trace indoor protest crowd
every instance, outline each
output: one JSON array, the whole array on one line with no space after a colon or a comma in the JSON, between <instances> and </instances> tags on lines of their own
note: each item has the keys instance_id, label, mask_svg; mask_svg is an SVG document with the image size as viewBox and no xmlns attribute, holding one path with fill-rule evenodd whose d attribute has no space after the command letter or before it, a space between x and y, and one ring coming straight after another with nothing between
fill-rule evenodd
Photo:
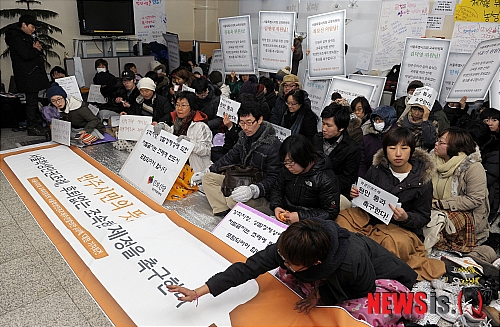
<instances>
[{"instance_id":1,"label":"indoor protest crowd","mask_svg":"<svg viewBox=\"0 0 500 327\"><path fill-rule=\"evenodd\" d=\"M338 91L327 95L331 100L318 115L312 110L309 95L297 75L298 63L309 54L301 47L302 37L296 38L293 49L293 67L286 66L275 72L261 75L228 73L210 69L210 61L196 65L190 56L182 58L180 66L170 70L166 61L152 60L149 71L139 72L133 62L125 64L119 77L110 73L105 57L96 60L93 84L100 85L100 92L105 101L101 103L77 99L56 82L69 74L60 66L53 67L47 79L42 71L34 81L14 65L27 65L16 57L22 57L22 41L12 32L6 36L10 47L16 82L20 85L37 84L27 91L27 122L15 128L50 140L52 119L70 121L73 141L85 146L98 146L107 133L114 138L113 147L116 151L132 152L138 141L119 139L119 128L111 122L124 115L151 116L155 135L166 132L193 144L192 152L167 197L167 201L180 201L195 192L204 193L216 220L225 217L237 203L243 203L287 225L277 242L208 279L204 285L169 286L169 291L183 293L179 300L203 303L202 296L210 293L215 296L275 268L277 277L301 297L294 309L307 314L317 305L336 305L344 308L355 317L376 326L418 326L424 314L383 315L366 310L369 294L376 292L435 292L436 297L444 296L459 307L436 314L453 326L494 326L500 319L499 252L500 234L491 231L499 227L499 137L500 108L491 108L489 101L469 102L467 97L442 105L435 99L431 107L412 100L413 94L426 85L420 80L413 80L405 87L407 96L391 99L391 105L370 106L369 100L361 95L348 102ZM382 196L356 202L357 197L367 197L382 190L397 197L399 202L390 205L390 214L373 207L375 202L386 205ZM239 103L236 115L218 113L222 97ZM290 135L280 141L275 126L290 130ZM45 98L39 100L35 94L46 88ZM35 22L20 20L22 28Z\"/></svg>"}]
</instances>

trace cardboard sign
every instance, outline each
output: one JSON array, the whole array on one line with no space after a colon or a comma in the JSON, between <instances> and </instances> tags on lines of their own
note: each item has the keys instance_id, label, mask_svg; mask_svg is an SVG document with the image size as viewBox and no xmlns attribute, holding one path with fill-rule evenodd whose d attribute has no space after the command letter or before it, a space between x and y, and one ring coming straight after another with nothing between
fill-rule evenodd
<instances>
[{"instance_id":1,"label":"cardboard sign","mask_svg":"<svg viewBox=\"0 0 500 327\"><path fill-rule=\"evenodd\" d=\"M346 11L343 10L324 14L315 15L307 17L307 49L311 50L307 57L309 76L310 80L323 79L328 79L334 76L342 75L345 76L345 50L344 45L345 41L345 19Z\"/></svg>"},{"instance_id":2,"label":"cardboard sign","mask_svg":"<svg viewBox=\"0 0 500 327\"><path fill-rule=\"evenodd\" d=\"M439 93L444 76L450 45L450 40L439 39L415 38L407 38L406 40L396 92L396 99L407 95L407 87L412 81L417 80L421 81L425 86L429 86L436 90L436 95Z\"/></svg>"},{"instance_id":3,"label":"cardboard sign","mask_svg":"<svg viewBox=\"0 0 500 327\"><path fill-rule=\"evenodd\" d=\"M106 100L100 91L101 87L101 85L99 85L91 84L90 87L87 102L92 103L106 103Z\"/></svg>"},{"instance_id":4,"label":"cardboard sign","mask_svg":"<svg viewBox=\"0 0 500 327\"><path fill-rule=\"evenodd\" d=\"M409 98L408 103L409 105L416 104L423 105L425 106L431 111L437 97L435 90L430 87L425 86L420 88L415 89L412 96Z\"/></svg>"},{"instance_id":5,"label":"cardboard sign","mask_svg":"<svg viewBox=\"0 0 500 327\"><path fill-rule=\"evenodd\" d=\"M67 121L65 121L58 119L54 119L53 117L51 124L51 141L59 143L68 146L70 146L71 136L71 123Z\"/></svg>"},{"instance_id":6,"label":"cardboard sign","mask_svg":"<svg viewBox=\"0 0 500 327\"><path fill-rule=\"evenodd\" d=\"M169 73L170 73L175 69L180 66L181 61L180 60L179 43L178 36L177 34L166 32L168 33L163 33L163 37L165 40L167 44Z\"/></svg>"},{"instance_id":7,"label":"cardboard sign","mask_svg":"<svg viewBox=\"0 0 500 327\"><path fill-rule=\"evenodd\" d=\"M387 225L389 224L394 212L392 210L389 206L390 203L395 207L399 206L397 197L360 177L358 177L357 187L359 191L359 196L353 199L352 203L380 220Z\"/></svg>"},{"instance_id":8,"label":"cardboard sign","mask_svg":"<svg viewBox=\"0 0 500 327\"><path fill-rule=\"evenodd\" d=\"M222 97L220 97L219 108L218 106L217 116L222 117L222 119L227 112L230 121L236 124L238 123L238 117L237 113L241 105L241 103L232 100L228 98Z\"/></svg>"},{"instance_id":9,"label":"cardboard sign","mask_svg":"<svg viewBox=\"0 0 500 327\"><path fill-rule=\"evenodd\" d=\"M224 18L218 18L221 48L223 54L224 72L228 74L234 71L238 74L255 74L255 69L253 55L250 19L250 15L240 16Z\"/></svg>"},{"instance_id":10,"label":"cardboard sign","mask_svg":"<svg viewBox=\"0 0 500 327\"><path fill-rule=\"evenodd\" d=\"M83 99L75 76L67 76L69 77L60 78L56 79L55 82L64 89L68 96L72 96L79 100L83 101Z\"/></svg>"},{"instance_id":11,"label":"cardboard sign","mask_svg":"<svg viewBox=\"0 0 500 327\"><path fill-rule=\"evenodd\" d=\"M287 12L259 11L259 18L258 55L258 69L262 71L270 72L274 73L286 66L292 66L292 57L293 53L291 49L293 45L294 38L295 12Z\"/></svg>"},{"instance_id":12,"label":"cardboard sign","mask_svg":"<svg viewBox=\"0 0 500 327\"><path fill-rule=\"evenodd\" d=\"M448 57L447 68L444 75L443 82L439 96L439 102L443 107L446 103L446 98L468 59L470 58L470 53L454 53L450 52Z\"/></svg>"},{"instance_id":13,"label":"cardboard sign","mask_svg":"<svg viewBox=\"0 0 500 327\"><path fill-rule=\"evenodd\" d=\"M217 226L212 233L224 242L248 258L259 251L263 250L269 245L276 243L282 232L286 230L288 226L275 219L264 214L242 203L238 203L225 217Z\"/></svg>"},{"instance_id":14,"label":"cardboard sign","mask_svg":"<svg viewBox=\"0 0 500 327\"><path fill-rule=\"evenodd\" d=\"M375 91L376 86L374 84L370 84L350 79L338 77L335 77L331 80L325 101L323 105L325 107L331 103L331 97L332 93L337 92L341 94L342 98L346 99L349 103L355 98L359 96L363 96L370 102L372 98Z\"/></svg>"},{"instance_id":15,"label":"cardboard sign","mask_svg":"<svg viewBox=\"0 0 500 327\"><path fill-rule=\"evenodd\" d=\"M500 67L500 38L481 42L475 50L463 68L451 89L446 101L449 102L459 102L463 96L467 96L468 102L472 102L485 99L487 93L494 78Z\"/></svg>"},{"instance_id":16,"label":"cardboard sign","mask_svg":"<svg viewBox=\"0 0 500 327\"><path fill-rule=\"evenodd\" d=\"M128 140L137 141L141 136L143 132L152 122L152 116L123 115L120 116L120 118L118 139L123 140Z\"/></svg>"},{"instance_id":17,"label":"cardboard sign","mask_svg":"<svg viewBox=\"0 0 500 327\"><path fill-rule=\"evenodd\" d=\"M367 75L351 74L347 77L350 79L359 81L375 85L375 88L374 93L371 100L369 101L372 108L375 108L379 106L382 96L386 80L386 77L373 76Z\"/></svg>"},{"instance_id":18,"label":"cardboard sign","mask_svg":"<svg viewBox=\"0 0 500 327\"><path fill-rule=\"evenodd\" d=\"M155 135L153 125L148 125L142 136L139 140L120 171L120 175L125 177L152 199L161 205L164 201L169 192L192 151L194 145L190 142L183 140L179 143L174 135L162 130L159 135Z\"/></svg>"},{"instance_id":19,"label":"cardboard sign","mask_svg":"<svg viewBox=\"0 0 500 327\"><path fill-rule=\"evenodd\" d=\"M276 135L281 142L282 142L288 137L291 135L291 130L271 123L276 133Z\"/></svg>"}]
</instances>

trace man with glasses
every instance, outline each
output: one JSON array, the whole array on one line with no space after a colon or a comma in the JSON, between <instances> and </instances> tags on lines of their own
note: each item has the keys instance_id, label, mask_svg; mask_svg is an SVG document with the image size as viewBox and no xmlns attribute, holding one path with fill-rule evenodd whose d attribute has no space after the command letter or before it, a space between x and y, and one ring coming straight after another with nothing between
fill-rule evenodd
<instances>
[{"instance_id":1,"label":"man with glasses","mask_svg":"<svg viewBox=\"0 0 500 327\"><path fill-rule=\"evenodd\" d=\"M280 87L280 90L273 109L272 107L269 121L274 124L279 125L281 124L282 118L286 112L288 108L286 102L286 95L294 90L301 89L301 84L297 76L292 74L290 74L283 77L283 81ZM311 107L311 103L308 97L308 93L304 91L305 93L305 98L304 103L306 107Z\"/></svg>"},{"instance_id":2,"label":"man with glasses","mask_svg":"<svg viewBox=\"0 0 500 327\"><path fill-rule=\"evenodd\" d=\"M34 16L28 15L24 15L20 17L17 25L11 27L6 31L5 42L9 46L12 65L17 92L25 94L26 98L27 133L31 136L44 136L46 131L41 126L42 119L38 109L38 92L42 90L47 89L50 85L45 69L44 55L42 51L42 45L34 36L35 31L41 24Z\"/></svg>"},{"instance_id":3,"label":"man with glasses","mask_svg":"<svg viewBox=\"0 0 500 327\"><path fill-rule=\"evenodd\" d=\"M195 90L198 102L198 109L204 113L208 116L208 121L207 123L213 135L221 132L222 123L223 119L217 116L217 113L220 100L220 90L210 84L208 80L204 78L198 78L192 81L191 87Z\"/></svg>"},{"instance_id":4,"label":"man with glasses","mask_svg":"<svg viewBox=\"0 0 500 327\"><path fill-rule=\"evenodd\" d=\"M263 120L259 103L255 100L242 102L238 112L239 124L242 128L237 142L232 149L216 162L209 167L209 171L197 173L191 179L191 184L197 184L201 181L208 200L215 216L225 216L237 203L241 202L269 215L273 214L269 207L269 199L271 191L282 165L279 160L278 154L281 143L278 139L271 124ZM239 165L256 167L262 174L263 178L260 182L246 186L240 186L234 189L229 197L224 196L221 189L225 176L221 174L226 166Z\"/></svg>"}]
</instances>

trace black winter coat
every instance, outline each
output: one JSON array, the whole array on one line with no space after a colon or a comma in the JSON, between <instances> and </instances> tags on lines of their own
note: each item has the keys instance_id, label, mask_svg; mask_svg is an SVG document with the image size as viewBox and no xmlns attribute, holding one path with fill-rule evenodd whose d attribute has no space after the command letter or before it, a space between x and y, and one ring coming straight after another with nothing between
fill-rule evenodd
<instances>
[{"instance_id":1,"label":"black winter coat","mask_svg":"<svg viewBox=\"0 0 500 327\"><path fill-rule=\"evenodd\" d=\"M384 156L383 149L380 149L375 155L373 159L373 164L368 170L365 176L366 180L378 186L388 192L398 197L402 207L408 215L407 221L397 221L392 218L391 222L416 234L422 241L424 240L422 228L430 221L433 189L432 182L432 173L434 170L434 164L428 153L420 149L416 149L409 161L413 167L407 176L401 183L392 173L389 168L389 160ZM373 225L381 222L373 216L371 222Z\"/></svg>"},{"instance_id":2,"label":"black winter coat","mask_svg":"<svg viewBox=\"0 0 500 327\"><path fill-rule=\"evenodd\" d=\"M342 131L343 138L335 148L328 156L331 162L332 168L338 180L339 189L341 194L349 198L350 189L352 184L356 183L361 157L361 149L357 143L351 138L346 130ZM315 135L313 139L313 143L315 147L319 152L324 153L323 144L324 140L321 132Z\"/></svg>"},{"instance_id":3,"label":"black winter coat","mask_svg":"<svg viewBox=\"0 0 500 327\"><path fill-rule=\"evenodd\" d=\"M466 102L464 109L461 109L460 104L458 108L450 108L448 104L444 105L443 111L446 115L448 119L450 126L458 126L458 122L462 119L469 116L468 112L469 108L468 104Z\"/></svg>"},{"instance_id":4,"label":"black winter coat","mask_svg":"<svg viewBox=\"0 0 500 327\"><path fill-rule=\"evenodd\" d=\"M272 107L270 116L269 121L270 122L277 125L281 125L282 118L283 116L288 110L285 99L284 99L283 95L278 95L273 109ZM306 96L304 100L304 106L308 108L311 108L311 102L306 91L304 91Z\"/></svg>"},{"instance_id":5,"label":"black winter coat","mask_svg":"<svg viewBox=\"0 0 500 327\"><path fill-rule=\"evenodd\" d=\"M236 164L256 167L262 172L263 180L255 185L259 186L260 197L266 197L269 201L272 188L282 165L278 157L278 154L281 143L277 137L274 129L270 123L263 121L259 129L254 136L258 136L258 138L252 142L242 130L239 134L239 139L232 149L210 167L210 172L221 173L221 168L230 165Z\"/></svg>"},{"instance_id":6,"label":"black winter coat","mask_svg":"<svg viewBox=\"0 0 500 327\"><path fill-rule=\"evenodd\" d=\"M480 147L481 158L481 162L486 172L487 181L487 185L489 193L488 197L490 205L490 210L489 221L491 224L496 217L499 206L500 196L500 180L499 147L499 140L492 132L491 135L490 140Z\"/></svg>"},{"instance_id":7,"label":"black winter coat","mask_svg":"<svg viewBox=\"0 0 500 327\"><path fill-rule=\"evenodd\" d=\"M319 280L327 281L319 288L320 298L325 305L336 305L346 300L364 297L371 292L375 292L375 279L392 279L397 280L410 289L416 281L417 275L404 261L398 258L376 242L365 236L349 232L332 221L312 218L321 223L328 231L331 243L329 253L322 263L311 267L306 270L295 273L287 271L300 281L309 283ZM282 258L278 253L276 244L272 244L248 258L245 263L241 262L234 263L224 271L212 276L206 283L212 295L216 296L231 288L244 283L278 267L287 269Z\"/></svg>"},{"instance_id":8,"label":"black winter coat","mask_svg":"<svg viewBox=\"0 0 500 327\"><path fill-rule=\"evenodd\" d=\"M33 47L34 40L32 36L27 34L20 28L15 26L14 26L7 29L5 39L6 44L9 46L12 65L17 91L21 93L34 93L48 88L50 85L45 69L45 65L42 52Z\"/></svg>"},{"instance_id":9,"label":"black winter coat","mask_svg":"<svg viewBox=\"0 0 500 327\"><path fill-rule=\"evenodd\" d=\"M340 194L337 179L332 169L329 159L323 153L308 172L297 175L293 174L285 167L283 167L276 181L271 194L270 208L274 211L275 208L280 207L291 212L297 212L300 220L308 219L322 215L328 219L335 220L339 212Z\"/></svg>"},{"instance_id":10,"label":"black winter coat","mask_svg":"<svg viewBox=\"0 0 500 327\"><path fill-rule=\"evenodd\" d=\"M207 124L214 135L221 132L222 123L224 118L217 116L220 99L220 95L216 95L213 85L208 86L209 93L206 98L202 99L198 99L198 109L204 113L208 116L208 120Z\"/></svg>"},{"instance_id":11,"label":"black winter coat","mask_svg":"<svg viewBox=\"0 0 500 327\"><path fill-rule=\"evenodd\" d=\"M172 119L171 114L174 110L173 106L167 98L159 94L154 94L152 99L152 103L148 103L140 94L136 99L136 104L132 106L128 112L128 114L139 115L143 115L142 110L144 110L144 106L148 105L153 108L152 120L156 122L164 122L169 125L172 125Z\"/></svg>"},{"instance_id":12,"label":"black winter coat","mask_svg":"<svg viewBox=\"0 0 500 327\"><path fill-rule=\"evenodd\" d=\"M140 90L136 87L128 94L128 92L122 84L118 89L116 89L111 97L111 103L116 106L114 110L118 113L123 112L130 114L136 114L137 110L137 104L136 99L140 94ZM116 103L114 99L121 97L125 101L126 101L130 104L130 108L125 108L122 103Z\"/></svg>"}]
</instances>

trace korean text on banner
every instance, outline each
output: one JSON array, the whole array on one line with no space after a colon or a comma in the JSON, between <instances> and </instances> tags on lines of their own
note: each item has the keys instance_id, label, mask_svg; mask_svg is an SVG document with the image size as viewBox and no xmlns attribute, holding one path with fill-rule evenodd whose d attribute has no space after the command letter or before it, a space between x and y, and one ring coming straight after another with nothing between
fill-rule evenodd
<instances>
[{"instance_id":1,"label":"korean text on banner","mask_svg":"<svg viewBox=\"0 0 500 327\"><path fill-rule=\"evenodd\" d=\"M162 34L167 44L169 70L169 74L170 73L177 67L179 67L181 63L180 58L179 46L178 35L176 34L167 32Z\"/></svg>"},{"instance_id":2,"label":"korean text on banner","mask_svg":"<svg viewBox=\"0 0 500 327\"><path fill-rule=\"evenodd\" d=\"M457 0L434 0L433 4L432 13L432 14L437 15L437 14L442 15L453 15L455 7L456 1Z\"/></svg>"},{"instance_id":3,"label":"korean text on banner","mask_svg":"<svg viewBox=\"0 0 500 327\"><path fill-rule=\"evenodd\" d=\"M447 65L447 69L446 69L440 94L439 95L439 101L442 106L446 105L446 98L468 59L470 58L470 53L454 53L450 52L449 55Z\"/></svg>"},{"instance_id":4,"label":"korean text on banner","mask_svg":"<svg viewBox=\"0 0 500 327\"><path fill-rule=\"evenodd\" d=\"M495 109L500 110L500 70L496 75L491 85L489 93L490 103L490 107Z\"/></svg>"},{"instance_id":5,"label":"korean text on banner","mask_svg":"<svg viewBox=\"0 0 500 327\"><path fill-rule=\"evenodd\" d=\"M68 96L72 96L77 99L83 101L83 99L75 76L67 76L69 77L60 78L56 79L55 82L62 87L67 94Z\"/></svg>"},{"instance_id":6,"label":"korean text on banner","mask_svg":"<svg viewBox=\"0 0 500 327\"><path fill-rule=\"evenodd\" d=\"M53 118L52 121L51 126L51 140L58 143L68 146L70 146L71 130L71 123L69 122Z\"/></svg>"},{"instance_id":7,"label":"korean text on banner","mask_svg":"<svg viewBox=\"0 0 500 327\"><path fill-rule=\"evenodd\" d=\"M99 85L91 84L90 87L87 102L90 103L102 103L100 104L106 103L106 100L100 91L101 87L101 85Z\"/></svg>"},{"instance_id":8,"label":"korean text on banner","mask_svg":"<svg viewBox=\"0 0 500 327\"><path fill-rule=\"evenodd\" d=\"M474 0L462 0L460 4L456 6L455 13L454 17L456 21L486 22L498 22L499 17L500 13L500 4L498 0L484 0L480 1Z\"/></svg>"},{"instance_id":9,"label":"korean text on banner","mask_svg":"<svg viewBox=\"0 0 500 327\"><path fill-rule=\"evenodd\" d=\"M269 245L276 243L282 232L286 230L287 226L279 221L264 214L242 203L238 203L225 217L217 226L212 233L224 242L248 258L255 253L264 249Z\"/></svg>"},{"instance_id":10,"label":"korean text on banner","mask_svg":"<svg viewBox=\"0 0 500 327\"><path fill-rule=\"evenodd\" d=\"M423 105L425 106L431 111L437 97L437 92L436 94L435 90L430 87L425 86L420 88L416 88L415 90L409 99L408 102L409 105L417 104L418 105Z\"/></svg>"},{"instance_id":11,"label":"korean text on banner","mask_svg":"<svg viewBox=\"0 0 500 327\"><path fill-rule=\"evenodd\" d=\"M385 224L388 225L393 215L393 210L389 207L389 203L395 207L398 206L398 197L359 177L358 178L357 187L359 191L359 196L353 199L352 203L380 220Z\"/></svg>"},{"instance_id":12,"label":"korean text on banner","mask_svg":"<svg viewBox=\"0 0 500 327\"><path fill-rule=\"evenodd\" d=\"M386 81L386 77L373 76L367 75L351 74L347 77L350 79L360 81L366 83L375 85L375 89L374 93L370 102L370 107L375 108L379 106L382 96L384 88Z\"/></svg>"},{"instance_id":13,"label":"korean text on banner","mask_svg":"<svg viewBox=\"0 0 500 327\"><path fill-rule=\"evenodd\" d=\"M151 125L152 121L152 117L150 116L125 115L121 115L120 118L118 139L123 140L128 140L137 141L141 136L143 132L147 126Z\"/></svg>"},{"instance_id":14,"label":"korean text on banner","mask_svg":"<svg viewBox=\"0 0 500 327\"><path fill-rule=\"evenodd\" d=\"M224 114L228 114L230 121L234 123L238 123L238 117L237 113L241 105L241 103L232 100L221 96L220 99L219 105L218 107L217 116L222 117L224 117Z\"/></svg>"},{"instance_id":15,"label":"korean text on banner","mask_svg":"<svg viewBox=\"0 0 500 327\"><path fill-rule=\"evenodd\" d=\"M158 136L154 132L154 127L151 125L148 126L124 164L120 171L120 175L126 178L137 187L152 199L161 205L164 201L192 151L194 145L190 142L183 140L177 143L177 137L167 132L162 130Z\"/></svg>"},{"instance_id":16,"label":"korean text on banner","mask_svg":"<svg viewBox=\"0 0 500 327\"><path fill-rule=\"evenodd\" d=\"M221 48L223 56L224 68L224 72L228 74L234 71L238 74L254 74L255 72L252 44L250 20L250 15L240 16L224 18L219 18L219 28L221 44Z\"/></svg>"},{"instance_id":17,"label":"korean text on banner","mask_svg":"<svg viewBox=\"0 0 500 327\"><path fill-rule=\"evenodd\" d=\"M438 94L441 88L443 78L446 67L450 45L450 40L421 38L407 38L405 44L397 88L396 93L396 98L399 98L407 94L407 87L412 81L417 80L421 81L424 85L432 87Z\"/></svg>"},{"instance_id":18,"label":"korean text on banner","mask_svg":"<svg viewBox=\"0 0 500 327\"><path fill-rule=\"evenodd\" d=\"M455 23L451 41L451 52L462 53L472 53L482 41L488 40L496 38L500 38L500 28L498 27L498 23L492 22L461 22L457 21Z\"/></svg>"},{"instance_id":19,"label":"korean text on banner","mask_svg":"<svg viewBox=\"0 0 500 327\"><path fill-rule=\"evenodd\" d=\"M344 47L345 39L345 10L316 15L307 17L307 47L310 51L307 57L309 76L310 80L325 79L340 75L345 76L345 51Z\"/></svg>"},{"instance_id":20,"label":"korean text on banner","mask_svg":"<svg viewBox=\"0 0 500 327\"><path fill-rule=\"evenodd\" d=\"M334 77L331 81L329 87L326 98L325 97L324 107L330 104L331 100L331 93L338 92L345 99L350 103L353 99L359 96L363 96L370 102L372 98L375 91L376 86L374 84L370 84L350 79L338 77Z\"/></svg>"},{"instance_id":21,"label":"korean text on banner","mask_svg":"<svg viewBox=\"0 0 500 327\"><path fill-rule=\"evenodd\" d=\"M291 135L291 130L280 126L279 125L271 124L273 127L276 133L277 138L282 142L289 136Z\"/></svg>"},{"instance_id":22,"label":"korean text on banner","mask_svg":"<svg viewBox=\"0 0 500 327\"><path fill-rule=\"evenodd\" d=\"M148 43L152 42L165 43L165 42L161 34L166 32L167 28L166 5L166 1L159 0L147 1L133 1L134 5L135 31L138 38L143 42Z\"/></svg>"},{"instance_id":23,"label":"korean text on banner","mask_svg":"<svg viewBox=\"0 0 500 327\"><path fill-rule=\"evenodd\" d=\"M314 113L319 117L321 117L321 112L323 111L324 107L325 100L328 96L327 92L328 92L330 81L330 79L320 80L311 80L308 75L308 71L306 69L305 76L305 81L303 85L303 89L308 93L308 96L311 102L311 108ZM321 130L321 120L318 123L318 131Z\"/></svg>"},{"instance_id":24,"label":"korean text on banner","mask_svg":"<svg viewBox=\"0 0 500 327\"><path fill-rule=\"evenodd\" d=\"M477 47L463 68L451 89L446 101L449 102L459 102L463 96L467 96L469 102L472 102L484 99L494 78L500 67L500 38L481 42Z\"/></svg>"},{"instance_id":25,"label":"korean text on banner","mask_svg":"<svg viewBox=\"0 0 500 327\"><path fill-rule=\"evenodd\" d=\"M258 49L258 69L262 71L270 72L274 73L286 66L292 66L292 51L295 21L295 13L291 12L283 12L261 11L259 14L259 26Z\"/></svg>"}]
</instances>

